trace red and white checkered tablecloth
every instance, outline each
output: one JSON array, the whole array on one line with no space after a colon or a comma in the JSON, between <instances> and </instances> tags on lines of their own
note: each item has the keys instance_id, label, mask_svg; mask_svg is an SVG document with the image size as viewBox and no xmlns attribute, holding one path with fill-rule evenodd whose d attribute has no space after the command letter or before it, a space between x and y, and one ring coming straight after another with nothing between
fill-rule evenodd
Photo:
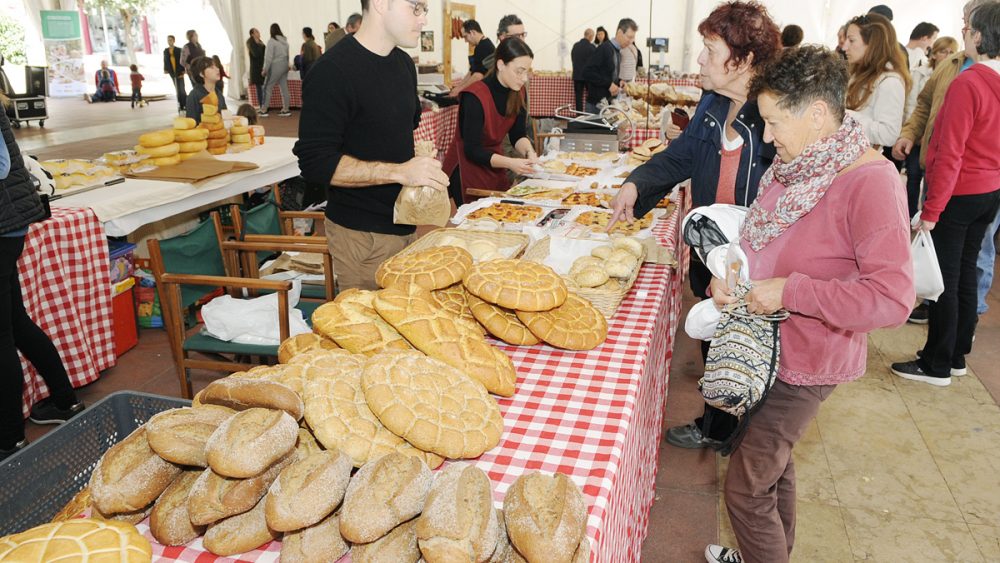
<instances>
[{"instance_id":1,"label":"red and white checkered tablecloth","mask_svg":"<svg viewBox=\"0 0 1000 563\"><path fill-rule=\"evenodd\" d=\"M73 386L78 387L97 380L101 371L113 366L116 361L113 344L112 293L108 244L101 224L92 210L83 208L54 208L50 219L31 226L25 240L25 246L19 262L20 283L27 313L52 340L59 352ZM23 409L26 417L31 405L50 394L38 372L21 356L25 377Z\"/></svg>"},{"instance_id":2,"label":"red and white checkered tablecloth","mask_svg":"<svg viewBox=\"0 0 1000 563\"><path fill-rule=\"evenodd\" d=\"M589 510L587 533L592 543L592 561L638 561L647 531L649 509L653 503L662 421L675 328L680 314L683 270L645 264L629 295L609 323L608 340L598 349L586 352L563 351L542 345L529 347L499 346L512 358L519 375L517 395L498 401L506 424L501 444L472 462L487 472L494 488L494 500L499 507L510 485L522 474L535 471L566 473L580 486ZM185 547L165 547L153 542L154 558L195 563L277 561L281 543L272 542L237 559L219 558L205 553L199 540ZM671 249L678 238L679 221L677 213L655 229L656 236ZM145 522L138 528L152 540Z\"/></svg>"},{"instance_id":3,"label":"red and white checkered tablecloth","mask_svg":"<svg viewBox=\"0 0 1000 563\"><path fill-rule=\"evenodd\" d=\"M442 159L455 137L458 121L458 104L436 110L423 111L420 123L414 133L414 141L433 141L438 153L438 158Z\"/></svg>"},{"instance_id":4,"label":"red and white checkered tablecloth","mask_svg":"<svg viewBox=\"0 0 1000 563\"><path fill-rule=\"evenodd\" d=\"M630 150L640 145L647 140L660 138L660 132L659 128L640 128L638 127L633 130L632 136L622 149Z\"/></svg>"},{"instance_id":5,"label":"red and white checkered tablecloth","mask_svg":"<svg viewBox=\"0 0 1000 563\"><path fill-rule=\"evenodd\" d=\"M288 78L289 97L290 97L289 107L294 108L302 108L302 84L301 80ZM272 87L272 93L269 102L269 109L280 109L282 106L282 99L279 87L277 84ZM257 90L255 86L249 86L248 91L249 103L255 108L259 108L261 101L257 95Z\"/></svg>"},{"instance_id":6,"label":"red and white checkered tablecloth","mask_svg":"<svg viewBox=\"0 0 1000 563\"><path fill-rule=\"evenodd\" d=\"M529 115L533 117L550 117L554 115L556 108L574 103L574 87L572 78L567 76L533 75L530 80L528 85ZM665 83L675 87L681 86L698 88L702 87L697 79L666 79L664 80L651 80L650 84Z\"/></svg>"}]
</instances>

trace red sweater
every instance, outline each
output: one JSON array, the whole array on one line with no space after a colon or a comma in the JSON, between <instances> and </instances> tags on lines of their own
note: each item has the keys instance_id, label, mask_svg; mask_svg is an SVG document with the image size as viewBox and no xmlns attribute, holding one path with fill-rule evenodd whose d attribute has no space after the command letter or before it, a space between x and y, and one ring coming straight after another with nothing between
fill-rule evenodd
<instances>
[{"instance_id":1,"label":"red sweater","mask_svg":"<svg viewBox=\"0 0 1000 563\"><path fill-rule=\"evenodd\" d=\"M845 383L863 375L866 369L867 333L878 328L898 326L905 322L915 297L905 190L893 165L884 159L862 165L836 178L824 196L810 212L756 253L745 240L740 244L748 257L752 280L787 277L781 303L792 315L781 324L781 351L778 378L791 385L828 385ZM754 204L773 210L785 187L774 181Z\"/></svg>"},{"instance_id":2,"label":"red sweater","mask_svg":"<svg viewBox=\"0 0 1000 563\"><path fill-rule=\"evenodd\" d=\"M959 75L951 84L936 119L928 148L926 177L928 193L921 215L924 220L936 223L953 195L970 195L988 193L1000 189L1000 105L1000 73L982 64L975 64Z\"/></svg>"}]
</instances>

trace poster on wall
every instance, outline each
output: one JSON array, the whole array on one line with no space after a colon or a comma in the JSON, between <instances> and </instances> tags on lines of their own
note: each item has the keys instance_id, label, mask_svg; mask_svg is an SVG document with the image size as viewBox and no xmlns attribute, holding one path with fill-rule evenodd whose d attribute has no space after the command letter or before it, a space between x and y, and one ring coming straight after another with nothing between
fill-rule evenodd
<instances>
[{"instance_id":1,"label":"poster on wall","mask_svg":"<svg viewBox=\"0 0 1000 563\"><path fill-rule=\"evenodd\" d=\"M88 91L88 84L84 67L84 49L79 14L75 11L44 11L40 11L42 36L49 70L50 95L54 97L63 97L78 96Z\"/></svg>"}]
</instances>

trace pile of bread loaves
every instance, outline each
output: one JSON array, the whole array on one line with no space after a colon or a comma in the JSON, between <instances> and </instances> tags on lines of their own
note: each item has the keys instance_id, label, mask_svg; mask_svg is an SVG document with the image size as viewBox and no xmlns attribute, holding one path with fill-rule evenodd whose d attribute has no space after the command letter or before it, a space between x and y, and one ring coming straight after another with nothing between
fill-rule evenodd
<instances>
[{"instance_id":1,"label":"pile of bread loaves","mask_svg":"<svg viewBox=\"0 0 1000 563\"><path fill-rule=\"evenodd\" d=\"M635 147L629 155L626 165L633 166L642 164L650 160L652 156L666 150L666 144L659 138L646 139L640 146Z\"/></svg>"},{"instance_id":2,"label":"pile of bread loaves","mask_svg":"<svg viewBox=\"0 0 1000 563\"><path fill-rule=\"evenodd\" d=\"M583 256L575 260L569 272L569 279L579 287L588 288L605 287L616 290L620 289L622 283L634 274L644 253L643 245L637 239L630 237L613 238L611 244L601 246L594 248L589 256Z\"/></svg>"}]
</instances>

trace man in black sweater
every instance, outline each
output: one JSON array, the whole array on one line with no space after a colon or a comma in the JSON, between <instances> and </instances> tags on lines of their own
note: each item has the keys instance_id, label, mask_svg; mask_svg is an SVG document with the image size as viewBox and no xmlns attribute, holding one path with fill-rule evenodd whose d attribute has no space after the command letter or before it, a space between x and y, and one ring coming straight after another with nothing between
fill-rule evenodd
<instances>
[{"instance_id":1,"label":"man in black sweater","mask_svg":"<svg viewBox=\"0 0 1000 563\"><path fill-rule=\"evenodd\" d=\"M571 51L575 99L575 107L577 111L583 111L583 96L586 85L584 78L584 70L590 58L597 49L593 42L595 34L593 29L589 28L585 30L583 38L578 41L573 47Z\"/></svg>"},{"instance_id":2,"label":"man in black sweater","mask_svg":"<svg viewBox=\"0 0 1000 563\"><path fill-rule=\"evenodd\" d=\"M310 80L304 84L299 137L294 149L304 179L329 185L325 229L340 289L377 289L373 275L380 264L414 241L415 226L393 224L393 208L402 185L427 186L447 192L448 180L438 160L414 156L413 131L419 123L421 109L416 93L416 71L411 59L400 47L417 47L421 28L426 24L427 4L423 1L363 0L364 24L354 36L346 37L321 56L310 71ZM363 86L357 79L364 76Z\"/></svg>"},{"instance_id":3,"label":"man in black sweater","mask_svg":"<svg viewBox=\"0 0 1000 563\"><path fill-rule=\"evenodd\" d=\"M167 35L168 47L164 49L163 56L164 73L169 75L174 82L179 110L184 110L186 106L186 93L184 81L185 68L181 62L182 50L175 46L175 37L172 35Z\"/></svg>"},{"instance_id":4,"label":"man in black sweater","mask_svg":"<svg viewBox=\"0 0 1000 563\"><path fill-rule=\"evenodd\" d=\"M615 37L601 44L591 57L584 71L584 78L587 83L587 111L597 113L597 104L603 99L609 100L618 94L621 83L619 76L620 67L621 49L627 48L633 44L637 30L637 25L635 21L625 17L618 24Z\"/></svg>"},{"instance_id":5,"label":"man in black sweater","mask_svg":"<svg viewBox=\"0 0 1000 563\"><path fill-rule=\"evenodd\" d=\"M485 65L485 61L493 56L495 49L493 42L485 36L479 23L475 20L469 20L462 23L463 39L474 47L474 53L469 58L470 65L468 74L457 84L453 87L449 95L456 98L460 92L475 82L482 80L489 70Z\"/></svg>"}]
</instances>

